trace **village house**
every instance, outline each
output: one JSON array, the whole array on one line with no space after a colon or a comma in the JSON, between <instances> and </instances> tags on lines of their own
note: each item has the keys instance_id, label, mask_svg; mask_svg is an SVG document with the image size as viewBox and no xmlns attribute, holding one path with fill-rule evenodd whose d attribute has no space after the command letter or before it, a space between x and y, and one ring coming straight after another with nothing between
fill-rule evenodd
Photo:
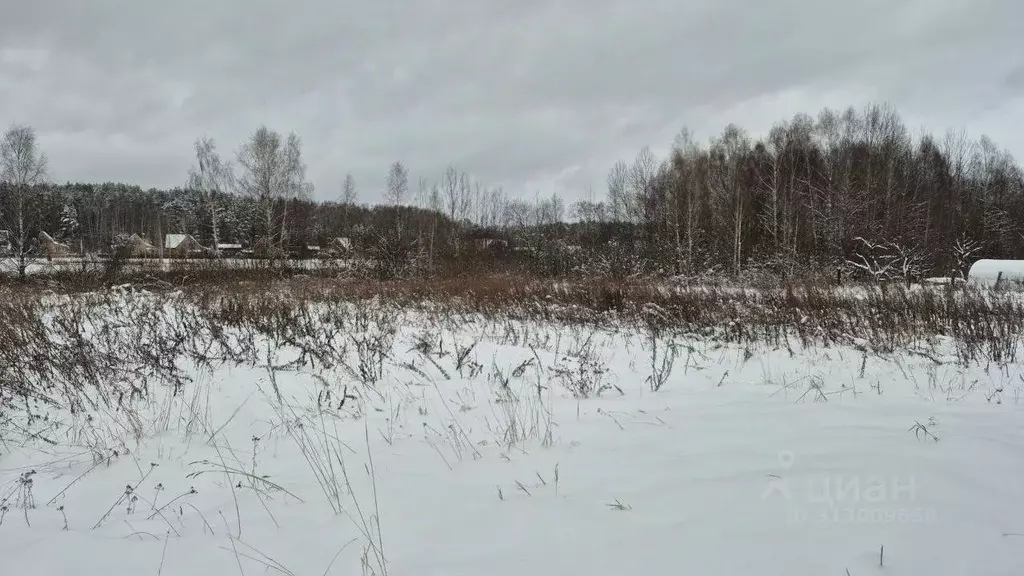
<instances>
[{"instance_id":1,"label":"village house","mask_svg":"<svg viewBox=\"0 0 1024 576\"><path fill-rule=\"evenodd\" d=\"M479 237L473 239L476 250L481 251L491 249L500 250L508 248L508 242L502 239L485 237Z\"/></svg>"},{"instance_id":2,"label":"village house","mask_svg":"<svg viewBox=\"0 0 1024 576\"><path fill-rule=\"evenodd\" d=\"M168 234L165 236L164 249L164 253L165 257L180 258L184 258L200 256L204 254L206 250L191 234Z\"/></svg>"},{"instance_id":3,"label":"village house","mask_svg":"<svg viewBox=\"0 0 1024 576\"><path fill-rule=\"evenodd\" d=\"M350 238L346 237L336 237L331 239L326 248L326 251L332 254L349 254L352 250L352 243Z\"/></svg>"},{"instance_id":4,"label":"village house","mask_svg":"<svg viewBox=\"0 0 1024 576\"><path fill-rule=\"evenodd\" d=\"M215 250L222 257L231 258L240 256L243 251L242 243L217 243Z\"/></svg>"},{"instance_id":5,"label":"village house","mask_svg":"<svg viewBox=\"0 0 1024 576\"><path fill-rule=\"evenodd\" d=\"M456 240L457 245L466 249L478 252L500 252L508 249L509 245L508 241L492 231L480 228L474 228L467 231L457 237Z\"/></svg>"},{"instance_id":6,"label":"village house","mask_svg":"<svg viewBox=\"0 0 1024 576\"><path fill-rule=\"evenodd\" d=\"M157 251L156 247L152 243L142 238L138 233L133 233L124 243L123 248L127 257L138 258L151 257L156 255Z\"/></svg>"},{"instance_id":7,"label":"village house","mask_svg":"<svg viewBox=\"0 0 1024 576\"><path fill-rule=\"evenodd\" d=\"M40 252L49 260L53 258L66 257L71 255L71 248L66 244L60 243L53 239L50 235L42 230L39 235Z\"/></svg>"}]
</instances>

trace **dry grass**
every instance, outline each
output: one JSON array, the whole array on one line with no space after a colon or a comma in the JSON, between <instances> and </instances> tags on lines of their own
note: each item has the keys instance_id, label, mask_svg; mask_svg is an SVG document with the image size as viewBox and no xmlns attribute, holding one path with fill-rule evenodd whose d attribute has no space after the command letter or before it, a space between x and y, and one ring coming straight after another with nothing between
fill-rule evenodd
<instances>
[{"instance_id":1,"label":"dry grass","mask_svg":"<svg viewBox=\"0 0 1024 576\"><path fill-rule=\"evenodd\" d=\"M94 291L82 291L83 281L43 293L33 283L0 286L0 410L20 406L33 415L42 404L57 403L80 409L114 406L146 394L153 384L179 388L189 381L181 361L202 365L232 362L279 368L291 366L342 370L370 388L382 377L398 330L410 313L439 327L455 327L468 318L478 318L516 338L522 322L540 322L579 327L636 330L645 334L652 372L650 387L660 388L677 356L677 338L774 347L856 345L874 353L889 353L941 335L953 338L959 361L1005 364L1016 360L1024 324L1024 301L1016 293L947 286L908 289L897 286L837 287L811 284L755 289L724 284L683 286L651 281L580 280L559 282L501 276L382 282L361 278L302 274L290 269L213 271L189 269ZM575 364L560 366L560 375L584 396L601 392L601 366L576 353ZM453 370L460 373L469 368L459 361ZM281 350L296 352L284 360Z\"/></svg>"}]
</instances>

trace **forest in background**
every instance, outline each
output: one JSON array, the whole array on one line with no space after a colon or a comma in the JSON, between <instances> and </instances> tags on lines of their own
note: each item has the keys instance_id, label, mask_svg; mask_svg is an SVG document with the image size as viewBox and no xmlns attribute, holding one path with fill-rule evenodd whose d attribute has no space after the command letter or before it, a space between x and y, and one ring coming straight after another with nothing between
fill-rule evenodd
<instances>
[{"instance_id":1,"label":"forest in background","mask_svg":"<svg viewBox=\"0 0 1024 576\"><path fill-rule=\"evenodd\" d=\"M411 180L409 169L397 161L382 175L380 185L358 184L383 194L379 205L360 204L357 184L349 175L335 193L319 190L322 201L313 200L298 136L260 128L228 159L223 159L211 139L196 141L196 162L178 189L147 190L128 184L48 183L46 162L30 128L14 126L4 135L0 182L0 228L7 228L15 255L31 255L40 230L87 252L102 252L134 232L160 245L163 234L189 233L208 246L228 242L286 248L297 244L324 245L333 237L350 237L357 251L388 264L381 269L390 277L515 265L548 275L586 273L611 275L741 273L752 270L787 276L834 273L838 267L863 275L953 275L961 273L967 257L1016 258L1024 257L1024 172L1014 158L986 137L974 140L960 130L938 136L912 134L893 107L871 104L862 109L830 110L778 122L765 137L754 138L734 124L706 143L697 142L687 130L681 131L667 157L658 158L647 148L610 168L605 199L565 203L560 197L512 198L452 165L438 178ZM483 257L474 247L473 238L497 238Z\"/></svg>"}]
</instances>

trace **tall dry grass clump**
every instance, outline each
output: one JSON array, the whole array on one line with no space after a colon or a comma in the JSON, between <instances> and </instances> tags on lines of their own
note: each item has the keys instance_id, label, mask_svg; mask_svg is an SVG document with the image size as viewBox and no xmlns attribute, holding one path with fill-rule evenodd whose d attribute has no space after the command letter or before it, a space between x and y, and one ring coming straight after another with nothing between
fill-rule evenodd
<instances>
[{"instance_id":1,"label":"tall dry grass clump","mask_svg":"<svg viewBox=\"0 0 1024 576\"><path fill-rule=\"evenodd\" d=\"M383 281L304 275L249 275L247 271L234 271L223 281L174 284L167 280L93 290L39 291L37 286L5 285L0 303L0 408L19 406L31 413L41 405L57 403L80 409L99 403L116 404L145 395L152 385L182 386L189 379L183 365L234 363L344 370L355 380L371 386L381 378L400 327L410 315L453 329L467 318L637 330L649 336L654 371L666 371L673 358L675 337L774 347L850 344L866 340L875 351L892 352L922 339L944 336L953 339L959 361L1013 362L1017 357L1024 321L1024 301L1018 293L959 286L907 287L894 285L833 286L809 283L756 289L728 284L686 285L649 281L549 281L492 276L432 281L422 280Z\"/></svg>"}]
</instances>

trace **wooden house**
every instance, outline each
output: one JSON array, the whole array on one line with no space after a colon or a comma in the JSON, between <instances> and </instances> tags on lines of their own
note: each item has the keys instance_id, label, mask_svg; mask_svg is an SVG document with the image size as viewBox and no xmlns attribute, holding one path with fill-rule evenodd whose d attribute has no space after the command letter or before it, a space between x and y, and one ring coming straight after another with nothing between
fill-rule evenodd
<instances>
[{"instance_id":1,"label":"wooden house","mask_svg":"<svg viewBox=\"0 0 1024 576\"><path fill-rule=\"evenodd\" d=\"M326 251L333 255L340 255L352 253L353 247L351 239L347 237L336 237L331 239L326 248Z\"/></svg>"},{"instance_id":2,"label":"wooden house","mask_svg":"<svg viewBox=\"0 0 1024 576\"><path fill-rule=\"evenodd\" d=\"M40 251L48 260L54 258L71 256L71 248L66 244L58 242L47 233L42 230L39 234L39 239Z\"/></svg>"},{"instance_id":3,"label":"wooden house","mask_svg":"<svg viewBox=\"0 0 1024 576\"><path fill-rule=\"evenodd\" d=\"M207 251L191 234L166 234L164 244L164 257L183 258L195 257L204 255Z\"/></svg>"},{"instance_id":4,"label":"wooden house","mask_svg":"<svg viewBox=\"0 0 1024 576\"><path fill-rule=\"evenodd\" d=\"M123 248L127 257L138 258L152 257L156 256L158 251L154 245L140 236L139 234L134 233L124 241Z\"/></svg>"}]
</instances>

